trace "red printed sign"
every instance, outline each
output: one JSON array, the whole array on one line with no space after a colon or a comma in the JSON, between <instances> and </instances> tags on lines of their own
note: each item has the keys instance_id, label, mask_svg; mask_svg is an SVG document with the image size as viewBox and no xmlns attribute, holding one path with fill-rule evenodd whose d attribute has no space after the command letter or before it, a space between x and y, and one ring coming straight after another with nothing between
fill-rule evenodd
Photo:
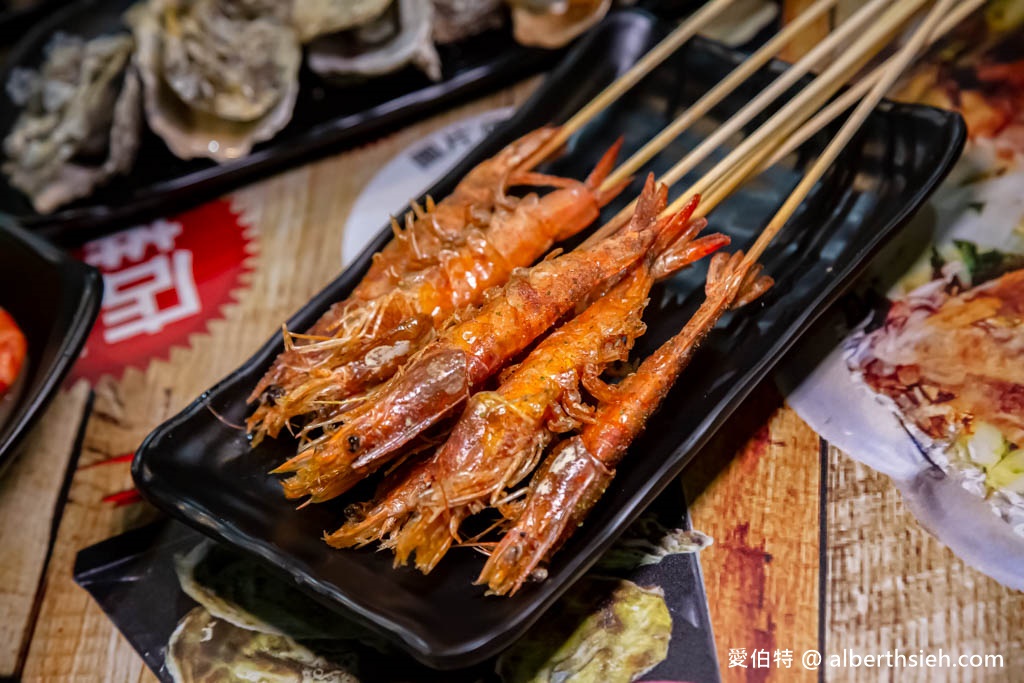
<instances>
[{"instance_id":1,"label":"red printed sign","mask_svg":"<svg viewBox=\"0 0 1024 683\"><path fill-rule=\"evenodd\" d=\"M101 271L105 283L101 312L88 340L82 357L74 368L73 375L94 381L106 373L118 377L127 366L143 368L154 358L166 359L172 346L187 346L189 335L205 331L208 321L221 317L221 308L233 300L234 293L241 285L241 274L249 269L250 243L238 216L227 201L218 200L171 218L159 220L89 242L75 255Z\"/></svg>"}]
</instances>

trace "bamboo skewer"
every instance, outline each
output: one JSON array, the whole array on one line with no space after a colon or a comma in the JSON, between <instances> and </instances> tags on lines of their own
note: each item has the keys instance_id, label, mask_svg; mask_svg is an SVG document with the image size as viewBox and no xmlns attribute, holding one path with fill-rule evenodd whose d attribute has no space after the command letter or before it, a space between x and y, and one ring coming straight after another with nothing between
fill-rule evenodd
<instances>
[{"instance_id":1,"label":"bamboo skewer","mask_svg":"<svg viewBox=\"0 0 1024 683\"><path fill-rule=\"evenodd\" d=\"M748 155L775 135L789 135L807 120L836 92L882 49L902 26L925 4L927 0L901 0L892 6L812 82L791 100L770 117L768 121L750 135L711 170L684 192L686 196L703 192ZM665 173L661 181L671 184L693 169L684 160Z\"/></svg>"},{"instance_id":2,"label":"bamboo skewer","mask_svg":"<svg viewBox=\"0 0 1024 683\"><path fill-rule=\"evenodd\" d=\"M859 101L883 75L895 58L891 57L824 108L779 147L768 162L763 165L762 169L778 163L814 135ZM986 0L966 0L955 7L941 24L926 40L929 47L956 27L961 22L984 4Z\"/></svg>"},{"instance_id":3,"label":"bamboo skewer","mask_svg":"<svg viewBox=\"0 0 1024 683\"><path fill-rule=\"evenodd\" d=\"M711 110L778 53L786 45L812 22L835 5L838 0L820 0L800 14L795 20L785 27L753 54L748 57L722 80L616 169L605 180L600 189L609 190L639 171L643 166L692 125ZM797 73L785 87L789 87L804 71ZM817 61L812 57L811 62Z\"/></svg>"},{"instance_id":4,"label":"bamboo skewer","mask_svg":"<svg viewBox=\"0 0 1024 683\"><path fill-rule=\"evenodd\" d=\"M858 102L883 75L896 57L891 57L867 76L805 123L795 132L780 142L764 146L751 156L721 181L714 184L710 191L703 196L695 215L707 215L749 177L765 170L780 161ZM927 38L927 44L930 46L954 29L962 21L984 4L985 0L967 0L957 6Z\"/></svg>"},{"instance_id":5,"label":"bamboo skewer","mask_svg":"<svg viewBox=\"0 0 1024 683\"><path fill-rule=\"evenodd\" d=\"M749 178L761 172L766 166L765 162L784 141L781 136L764 145L717 182L712 185L708 191L703 194L694 215L699 216L706 216Z\"/></svg>"},{"instance_id":6,"label":"bamboo skewer","mask_svg":"<svg viewBox=\"0 0 1024 683\"><path fill-rule=\"evenodd\" d=\"M926 0L898 0L813 81L771 117L667 208L666 212L678 210L693 194L703 193L745 160L750 154L773 138L782 139L811 117L835 92L872 58L902 25L924 4ZM802 73L792 77L786 86L774 92L776 86L793 68L809 69L816 60L841 43L834 38L846 39L870 19L874 18L878 9L886 3L876 0L866 5L763 92L658 180L670 186L694 168L727 138L740 131L743 125L759 113L794 83ZM635 205L635 200L587 239L583 244L590 245L610 234L627 220ZM771 98L765 95L771 91Z\"/></svg>"},{"instance_id":7,"label":"bamboo skewer","mask_svg":"<svg viewBox=\"0 0 1024 683\"><path fill-rule=\"evenodd\" d=\"M561 148L571 136L607 107L635 85L732 4L736 0L714 0L705 5L649 51L626 72L615 80L559 127L551 139L531 156L525 166L529 167L535 166Z\"/></svg>"},{"instance_id":8,"label":"bamboo skewer","mask_svg":"<svg viewBox=\"0 0 1024 683\"><path fill-rule=\"evenodd\" d=\"M884 71L869 92L861 101L837 134L797 185L745 255L741 272L754 265L772 240L784 226L815 185L858 131L888 90L925 45L928 38L940 24L944 16L951 8L956 0L939 0L907 42L887 64Z\"/></svg>"}]
</instances>

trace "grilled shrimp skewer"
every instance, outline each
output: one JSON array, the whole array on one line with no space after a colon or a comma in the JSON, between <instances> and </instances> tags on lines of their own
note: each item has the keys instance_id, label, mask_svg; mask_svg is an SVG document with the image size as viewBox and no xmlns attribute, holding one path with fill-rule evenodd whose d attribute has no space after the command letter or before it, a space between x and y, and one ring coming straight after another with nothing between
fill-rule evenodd
<instances>
[{"instance_id":1,"label":"grilled shrimp skewer","mask_svg":"<svg viewBox=\"0 0 1024 683\"><path fill-rule=\"evenodd\" d=\"M503 193L512 174L529 170L525 165L558 130L553 127L542 127L523 136L469 171L450 194L435 205L428 197L425 209L414 202L412 211L405 216L405 230L393 219L394 238L375 255L367 272L348 298L333 305L306 333L313 337L332 336L338 329L346 313L354 302L369 301L387 293L406 275L436 262L443 249L460 241L469 227L486 227L496 207L509 202ZM281 353L254 391L250 401L260 399L264 404L284 387L294 385L308 364L296 355L298 346Z\"/></svg>"},{"instance_id":2,"label":"grilled shrimp skewer","mask_svg":"<svg viewBox=\"0 0 1024 683\"><path fill-rule=\"evenodd\" d=\"M293 349L290 353L295 371L289 379L279 378L272 393L266 393L265 379L253 393L264 400L249 419L250 430L260 438L264 432L274 438L292 418L316 412L334 414L336 404L392 376L456 311L481 303L488 289L506 283L514 268L532 264L558 241L572 236L592 223L599 216L600 208L617 195L623 185L604 192L597 191L616 160L621 141L610 148L585 182L525 172L512 174L508 179L510 185L526 184L549 185L557 188L540 198L535 194L507 201L513 208L496 210L485 231L467 227L460 243L440 250L436 263L405 276L389 293L373 299L349 301L332 337Z\"/></svg>"},{"instance_id":3,"label":"grilled shrimp skewer","mask_svg":"<svg viewBox=\"0 0 1024 683\"><path fill-rule=\"evenodd\" d=\"M504 194L508 179L512 174L532 170L525 165L535 152L555 135L558 128L547 126L530 132L509 144L496 155L485 160L469 171L450 194L435 205L428 197L425 212L414 202L412 215L406 214L406 229L400 232L396 221L391 221L396 236L375 255L366 274L353 291L352 296L362 299L371 299L385 293L396 284L402 274L416 270L422 264L432 262L446 244L456 241L468 226L486 226L494 209L503 205L508 199ZM330 332L329 326L317 330L321 334Z\"/></svg>"},{"instance_id":4,"label":"grilled shrimp skewer","mask_svg":"<svg viewBox=\"0 0 1024 683\"><path fill-rule=\"evenodd\" d=\"M388 544L396 550L396 563L403 564L414 550L419 569L430 572L456 538L463 518L499 500L506 492L531 472L556 431L568 431L591 418L582 404L578 386L582 375L597 376L609 363L626 359L635 340L646 329L641 320L651 285L728 243L726 236L716 234L694 241L696 234L707 224L704 219L688 221L698 202L695 197L684 210L670 217L659 233L659 243L646 258L586 310L546 338L504 378L497 390L475 393L448 440L433 456L415 466L400 485L392 485L362 519L354 519L326 539L329 544L341 547L364 544L390 533Z\"/></svg>"},{"instance_id":5,"label":"grilled shrimp skewer","mask_svg":"<svg viewBox=\"0 0 1024 683\"><path fill-rule=\"evenodd\" d=\"M606 388L591 422L585 425L579 434L560 443L539 468L530 483L525 503L514 523L494 549L477 581L498 595L515 593L538 567L556 551L580 524L614 477L616 466L690 361L697 347L726 311L753 301L771 286L771 279L759 276L760 266L744 267L742 251L730 256L721 252L713 257L706 284L706 299L681 331L646 359L635 372L615 386Z\"/></svg>"},{"instance_id":6,"label":"grilled shrimp skewer","mask_svg":"<svg viewBox=\"0 0 1024 683\"><path fill-rule=\"evenodd\" d=\"M459 407L474 389L498 371L600 285L638 262L654 243L658 235L657 211L664 205L667 190L662 186L656 190L652 176L646 185L635 214L629 225L588 249L578 249L514 274L508 284L471 318L449 328L421 350L394 377L373 390L364 402L343 414L344 422L275 471L295 474L283 483L286 495L294 498L308 496L315 502L335 497L401 453L401 448Z\"/></svg>"}]
</instances>

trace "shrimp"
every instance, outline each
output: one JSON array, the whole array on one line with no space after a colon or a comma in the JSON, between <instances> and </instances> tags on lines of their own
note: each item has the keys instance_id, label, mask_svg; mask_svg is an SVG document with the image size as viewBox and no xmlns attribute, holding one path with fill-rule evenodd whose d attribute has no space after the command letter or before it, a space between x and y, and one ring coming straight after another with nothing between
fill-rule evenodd
<instances>
[{"instance_id":1,"label":"shrimp","mask_svg":"<svg viewBox=\"0 0 1024 683\"><path fill-rule=\"evenodd\" d=\"M704 218L687 223L698 202L695 197L685 209L666 220L671 222L659 233L659 242L672 242L667 249L654 247L645 260L584 311L546 338L503 380L497 390L475 393L447 442L431 458L419 464L408 477L408 485L392 487L376 506L325 538L329 544L341 547L361 545L380 538L384 529L392 535L385 545L395 548L397 564L404 564L415 549L419 569L428 573L457 538L460 521L489 504L496 505L506 490L529 475L556 431L566 431L590 419L589 411L582 404L578 386L582 373L598 374L607 364L626 359L635 340L646 330L641 320L651 285L728 243L726 236L712 235L693 242L695 236L706 224ZM409 521L396 530L404 518Z\"/></svg>"},{"instance_id":2,"label":"shrimp","mask_svg":"<svg viewBox=\"0 0 1024 683\"><path fill-rule=\"evenodd\" d=\"M527 170L521 167L558 129L553 127L543 127L526 134L468 172L451 193L435 205L430 197L425 198L426 209L416 203L412 203L412 211L406 214L404 231L396 220L392 219L394 238L375 254L366 274L346 299L331 306L306 333L313 338L330 336L337 330L353 302L371 300L387 293L407 274L436 261L442 249L457 242L469 227L482 227L487 225L496 206L509 203L503 192L510 174ZM291 385L303 364L295 361L295 348L286 348L257 385L250 402L269 390L269 395L261 398L262 402L273 401L275 394L280 394L282 387Z\"/></svg>"},{"instance_id":3,"label":"shrimp","mask_svg":"<svg viewBox=\"0 0 1024 683\"><path fill-rule=\"evenodd\" d=\"M406 214L406 229L400 232L396 220L391 223L396 237L375 254L367 273L351 294L360 299L371 299L387 292L398 280L401 274L417 270L416 264L432 261L446 244L456 240L467 226L486 226L495 207L506 205L509 199L504 193L511 175L529 170L522 165L558 131L556 127L546 126L527 133L469 171L456 186L452 193L435 205L428 197L425 211L413 202L413 214ZM319 334L327 333L329 329L320 328Z\"/></svg>"},{"instance_id":4,"label":"shrimp","mask_svg":"<svg viewBox=\"0 0 1024 683\"><path fill-rule=\"evenodd\" d=\"M656 186L650 176L630 224L588 249L577 249L515 273L499 294L486 302L474 316L447 329L413 356L400 372L370 392L361 404L342 414L343 422L274 471L295 474L283 482L286 496L293 498L308 496L315 502L335 497L401 453L401 449L421 433L455 411L481 383L490 378L603 282L624 272L643 257L658 237L657 213L664 204L668 188Z\"/></svg>"},{"instance_id":5,"label":"shrimp","mask_svg":"<svg viewBox=\"0 0 1024 683\"><path fill-rule=\"evenodd\" d=\"M25 337L13 319L4 309L0 308L0 397L15 383L21 371L27 352L27 343Z\"/></svg>"},{"instance_id":6,"label":"shrimp","mask_svg":"<svg viewBox=\"0 0 1024 683\"><path fill-rule=\"evenodd\" d=\"M274 438L293 417L316 412L319 406L332 406L394 374L416 349L422 347L455 312L481 303L487 291L506 282L514 268L531 264L555 243L579 232L599 216L600 208L617 195L621 186L602 192L596 190L613 166L622 142L618 142L606 153L585 182L531 173L514 174L509 182L550 185L558 188L542 197L531 194L515 202L514 209L496 211L486 230L469 229L459 247L443 249L436 264L405 276L391 292L371 300L350 302L334 336L292 350L290 359L282 359L282 366L296 369L289 379L278 378L267 395L266 376L252 395L262 401L248 421L258 439L265 433Z\"/></svg>"},{"instance_id":7,"label":"shrimp","mask_svg":"<svg viewBox=\"0 0 1024 683\"><path fill-rule=\"evenodd\" d=\"M514 523L495 547L476 582L488 585L490 592L497 594L514 594L538 570L538 566L557 550L580 524L614 477L616 466L690 361L697 347L725 312L753 301L771 286L772 279L760 276L760 265L744 265L742 251L730 256L721 252L713 257L706 284L706 299L682 330L646 359L635 372L613 387L605 387L592 420L576 435L560 443L535 473Z\"/></svg>"}]
</instances>

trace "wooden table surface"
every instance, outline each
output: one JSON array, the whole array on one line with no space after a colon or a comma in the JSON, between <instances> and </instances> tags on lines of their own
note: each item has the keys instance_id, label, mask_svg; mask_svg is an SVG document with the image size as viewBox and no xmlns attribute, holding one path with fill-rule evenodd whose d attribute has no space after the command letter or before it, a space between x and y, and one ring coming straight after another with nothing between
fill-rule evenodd
<instances>
[{"instance_id":1,"label":"wooden table surface","mask_svg":"<svg viewBox=\"0 0 1024 683\"><path fill-rule=\"evenodd\" d=\"M703 452L683 477L694 525L716 541L700 555L724 681L813 681L819 673L799 669L729 667L728 653L731 648L878 652L892 649L1003 654L1008 666L1001 670L941 669L830 669L827 681L1020 681L1024 675L1024 594L1008 590L967 566L925 532L905 510L891 482L828 446L789 408L771 385L761 387L723 432L728 435ZM151 681L155 678L86 593L72 582L72 565L78 550L155 518L156 512L144 503L118 506L103 499L132 486L125 454L131 454L149 431L250 355L283 320L337 274L344 219L362 188L384 162L429 132L469 115L521 102L534 86L530 81L411 126L373 143L276 176L235 193L230 200L243 214L255 247L251 272L233 304L203 333L142 369L129 368L118 381L107 376L90 389L83 381L64 388L34 431L18 460L0 484L0 676L20 676L27 681ZM84 419L82 443L74 442Z\"/></svg>"}]
</instances>

